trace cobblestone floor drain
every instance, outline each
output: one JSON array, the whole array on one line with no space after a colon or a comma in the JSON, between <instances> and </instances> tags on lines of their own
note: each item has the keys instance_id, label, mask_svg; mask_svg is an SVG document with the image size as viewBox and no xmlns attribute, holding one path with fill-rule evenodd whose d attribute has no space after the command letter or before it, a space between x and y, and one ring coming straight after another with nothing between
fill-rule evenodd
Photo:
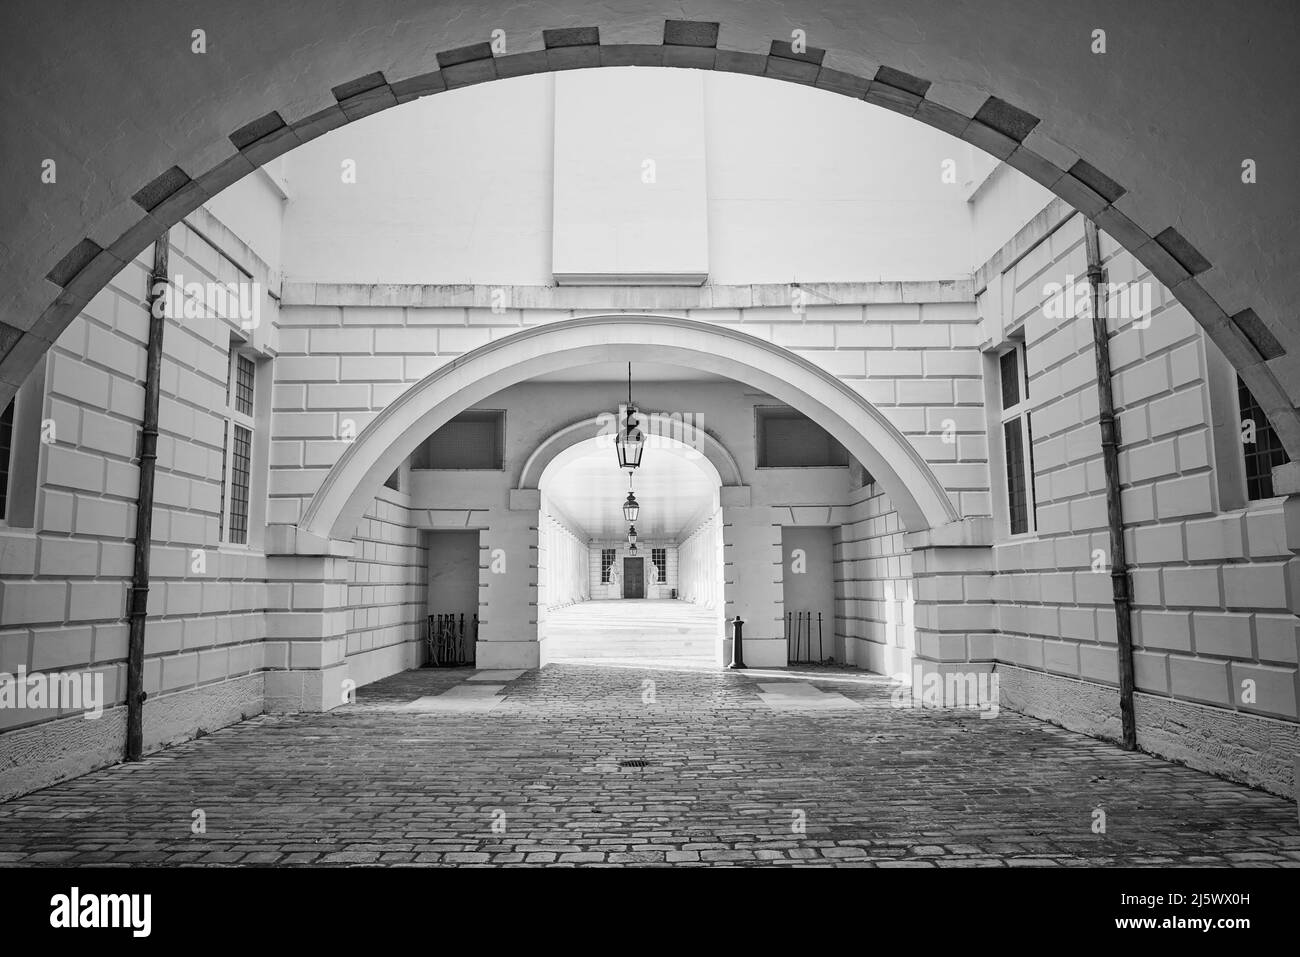
<instances>
[{"instance_id":1,"label":"cobblestone floor drain","mask_svg":"<svg viewBox=\"0 0 1300 957\"><path fill-rule=\"evenodd\" d=\"M619 762L619 766L623 768L639 768L649 766L650 762L642 759L631 759L629 760L624 760Z\"/></svg>"}]
</instances>

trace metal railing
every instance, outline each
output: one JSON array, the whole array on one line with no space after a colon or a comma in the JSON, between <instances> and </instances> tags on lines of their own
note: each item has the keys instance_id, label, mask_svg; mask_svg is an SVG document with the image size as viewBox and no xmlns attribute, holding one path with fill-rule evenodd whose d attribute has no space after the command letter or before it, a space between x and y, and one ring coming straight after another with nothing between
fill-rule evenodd
<instances>
[{"instance_id":1,"label":"metal railing","mask_svg":"<svg viewBox=\"0 0 1300 957\"><path fill-rule=\"evenodd\" d=\"M785 636L787 643L787 655L789 663L811 664L826 662L823 648L823 612L816 612L815 634L816 654L814 658L813 611L786 612Z\"/></svg>"},{"instance_id":2,"label":"metal railing","mask_svg":"<svg viewBox=\"0 0 1300 957\"><path fill-rule=\"evenodd\" d=\"M426 667L466 667L474 664L474 647L477 640L478 626L478 615L474 614L468 617L463 613L428 615L426 636L427 658Z\"/></svg>"}]
</instances>

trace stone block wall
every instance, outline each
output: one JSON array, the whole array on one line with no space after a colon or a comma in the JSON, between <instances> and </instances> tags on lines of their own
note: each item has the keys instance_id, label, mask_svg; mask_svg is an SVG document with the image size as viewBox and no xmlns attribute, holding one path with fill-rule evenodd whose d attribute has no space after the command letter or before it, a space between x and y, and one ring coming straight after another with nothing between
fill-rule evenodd
<instances>
[{"instance_id":1,"label":"stone block wall","mask_svg":"<svg viewBox=\"0 0 1300 957\"><path fill-rule=\"evenodd\" d=\"M763 287L760 295L743 286L744 302L772 302L742 307L681 308L679 291L652 288L602 291L609 308L578 308L563 290L457 288L286 284L275 395L273 472L271 478L270 522L295 523L349 440L402 392L441 366L478 347L539 324L587 314L621 312L679 316L731 326L787 348L832 373L877 405L928 461L961 514L989 515L991 511L977 317L967 289L960 283L866 283L830 292L856 300L833 305L793 298L791 287ZM513 301L528 298L537 306L500 309L429 304L481 298L487 302L495 290ZM739 296L739 290L717 290L712 299Z\"/></svg>"},{"instance_id":2,"label":"stone block wall","mask_svg":"<svg viewBox=\"0 0 1300 957\"><path fill-rule=\"evenodd\" d=\"M91 721L69 710L0 709L0 730L19 728L76 744L32 764L31 735L0 734L0 774L28 789L120 759L124 740L125 663L128 628L125 617L132 570L148 322L146 287L153 254L151 247L114 278L60 336L34 374L45 376L41 445L17 453L39 458L33 527L0 526L0 671L87 672L103 679L105 716ZM267 607L272 607L265 550L255 537L245 546L217 543L221 489L223 414L231 336L249 340L263 370L274 354L275 300L264 297L258 327L243 329L241 317L212 300L184 308L179 290L164 332L157 469L144 674L146 747L178 741L262 711ZM279 284L266 265L216 219L201 209L171 230L170 273L174 284L256 282L263 292ZM269 438L270 376L259 372L256 385L267 414L259 432ZM59 730L40 725L59 718Z\"/></svg>"},{"instance_id":3,"label":"stone block wall","mask_svg":"<svg viewBox=\"0 0 1300 957\"><path fill-rule=\"evenodd\" d=\"M873 481L854 491L854 499L847 509L846 521L837 527L835 536L836 632L836 658L865 669L884 674L907 673L916 648L913 621L915 599L913 588L911 551L904 542L905 530L885 491Z\"/></svg>"},{"instance_id":4,"label":"stone block wall","mask_svg":"<svg viewBox=\"0 0 1300 957\"><path fill-rule=\"evenodd\" d=\"M383 488L359 525L354 542L354 556L348 561L346 654L350 677L360 686L422 663L427 611L427 548L402 493Z\"/></svg>"},{"instance_id":5,"label":"stone block wall","mask_svg":"<svg viewBox=\"0 0 1300 957\"><path fill-rule=\"evenodd\" d=\"M1120 424L1122 501L1134 599L1133 628L1136 687L1151 703L1139 712L1139 739L1159 752L1284 791L1292 787L1288 770L1247 770L1260 750L1251 743L1262 733L1255 717L1289 722L1291 747L1300 747L1297 731L1297 613L1300 609L1300 502L1275 499L1233 508L1220 494L1219 481L1234 463L1216 461L1214 421L1232 418L1232 410L1213 407L1209 378L1210 347L1190 315L1134 258L1101 233L1101 250L1107 281L1118 286L1108 304L1115 400ZM1003 691L1029 711L1096 734L1114 726L1115 693L1052 694L1053 681L1081 680L1111 690L1119 681L1091 313L1055 318L1042 308L1050 285L1086 281L1083 217L1063 213L1055 229L1017 263L992 275L979 301L987 345L995 349L1008 329L1023 322L1031 398L1038 534L1000 537L993 548L997 661L1006 664ZM1185 738L1213 725L1217 741L1190 746ZM1148 315L1124 308L1140 292L1150 298ZM1244 720L1227 724L1206 706L1238 713ZM1190 729L1186 735L1170 734L1170 723Z\"/></svg>"}]
</instances>

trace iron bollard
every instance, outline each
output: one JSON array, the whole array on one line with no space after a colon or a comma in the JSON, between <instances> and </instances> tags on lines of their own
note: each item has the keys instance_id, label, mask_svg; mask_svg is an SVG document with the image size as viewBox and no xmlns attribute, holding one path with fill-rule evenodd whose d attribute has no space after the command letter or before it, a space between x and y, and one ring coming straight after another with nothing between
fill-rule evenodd
<instances>
[{"instance_id":1,"label":"iron bollard","mask_svg":"<svg viewBox=\"0 0 1300 957\"><path fill-rule=\"evenodd\" d=\"M733 659L728 669L747 669L743 659L743 621L738 614L733 621Z\"/></svg>"}]
</instances>

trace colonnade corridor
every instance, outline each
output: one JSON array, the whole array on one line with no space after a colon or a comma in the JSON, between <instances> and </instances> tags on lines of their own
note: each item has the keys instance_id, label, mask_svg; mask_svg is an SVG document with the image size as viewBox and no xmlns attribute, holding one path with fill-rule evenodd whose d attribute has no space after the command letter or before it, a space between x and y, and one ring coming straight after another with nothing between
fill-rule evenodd
<instances>
[{"instance_id":1,"label":"colonnade corridor","mask_svg":"<svg viewBox=\"0 0 1300 957\"><path fill-rule=\"evenodd\" d=\"M653 661L687 668L720 667L724 649L724 567L719 467L728 468L719 439L729 425L724 410L740 396L740 384L688 368L644 363L629 365L606 363L546 378L546 402L554 406L565 389L614 390L636 370L636 392L647 403L639 426L646 438L635 468L626 468L613 443L594 423L572 434L572 443L552 457L539 474L537 628L540 664L585 662L613 667ZM653 411L687 401L691 412L672 416ZM505 394L492 402L508 408L510 399Z\"/></svg>"}]
</instances>

